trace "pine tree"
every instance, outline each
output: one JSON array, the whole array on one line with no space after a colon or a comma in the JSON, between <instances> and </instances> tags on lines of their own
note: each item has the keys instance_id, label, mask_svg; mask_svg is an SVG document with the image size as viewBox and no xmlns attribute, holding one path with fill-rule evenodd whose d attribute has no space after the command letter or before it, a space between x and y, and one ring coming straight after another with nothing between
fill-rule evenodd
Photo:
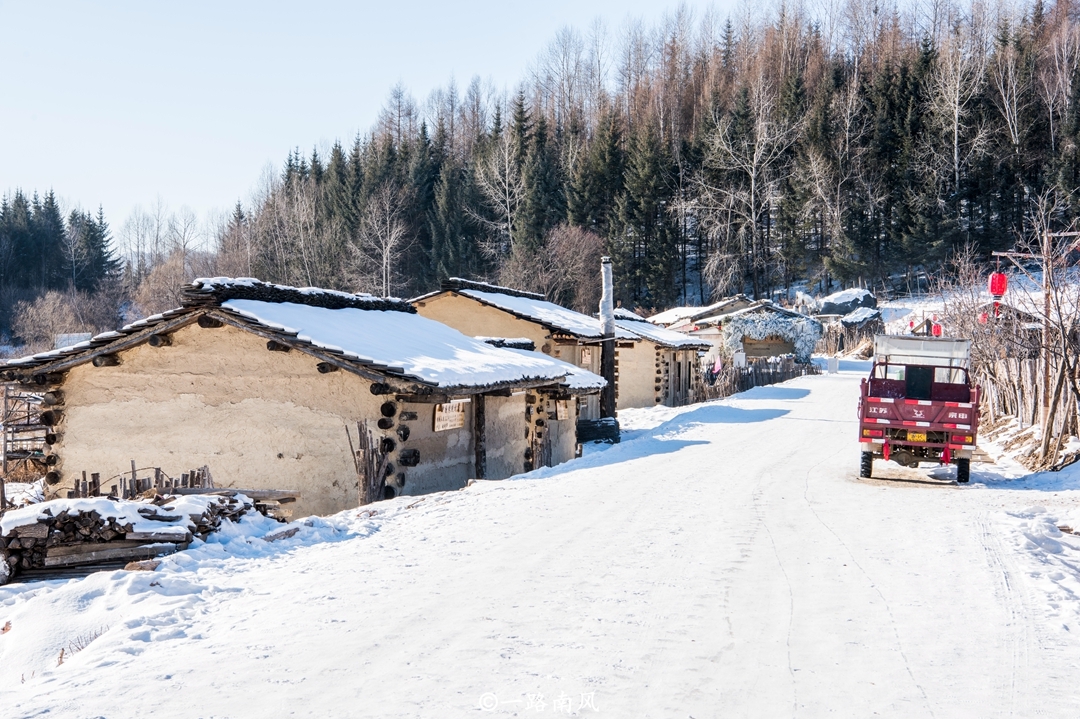
<instances>
[{"instance_id":1,"label":"pine tree","mask_svg":"<svg viewBox=\"0 0 1080 719\"><path fill-rule=\"evenodd\" d=\"M565 217L565 202L557 157L549 141L546 121L541 117L537 122L532 135L528 153L522 171L522 177L525 190L521 207L516 219L515 242L523 251L531 253L536 251L543 245L547 232Z\"/></svg>"},{"instance_id":2,"label":"pine tree","mask_svg":"<svg viewBox=\"0 0 1080 719\"><path fill-rule=\"evenodd\" d=\"M617 271L616 298L626 306L665 307L675 295L675 270L677 263L676 233L670 206L673 195L670 180L672 169L670 156L663 148L654 125L645 123L632 134L627 154L625 177L625 191L618 200L616 230L611 238L611 253Z\"/></svg>"},{"instance_id":3,"label":"pine tree","mask_svg":"<svg viewBox=\"0 0 1080 719\"><path fill-rule=\"evenodd\" d=\"M616 201L622 190L625 159L621 145L621 130L617 114L610 110L600 120L596 136L575 169L567 190L567 209L569 222L590 230L605 238L609 235L612 216L616 207Z\"/></svg>"}]
</instances>

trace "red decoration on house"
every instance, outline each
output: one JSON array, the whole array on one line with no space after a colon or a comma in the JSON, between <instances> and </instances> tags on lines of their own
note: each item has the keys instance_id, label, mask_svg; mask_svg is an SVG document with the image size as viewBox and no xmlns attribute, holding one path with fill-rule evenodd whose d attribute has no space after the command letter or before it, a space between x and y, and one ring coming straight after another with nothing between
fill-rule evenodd
<instances>
[{"instance_id":1,"label":"red decoration on house","mask_svg":"<svg viewBox=\"0 0 1080 719\"><path fill-rule=\"evenodd\" d=\"M1000 300L1006 292L1008 287L1008 280L1007 275L1001 272L995 272L990 274L989 279L989 292L996 300Z\"/></svg>"},{"instance_id":2,"label":"red decoration on house","mask_svg":"<svg viewBox=\"0 0 1080 719\"><path fill-rule=\"evenodd\" d=\"M931 329L933 337L942 337L942 327L939 323L934 323Z\"/></svg>"},{"instance_id":3,"label":"red decoration on house","mask_svg":"<svg viewBox=\"0 0 1080 719\"><path fill-rule=\"evenodd\" d=\"M988 323L989 317L988 312L982 312L979 316L979 322L984 325Z\"/></svg>"}]
</instances>

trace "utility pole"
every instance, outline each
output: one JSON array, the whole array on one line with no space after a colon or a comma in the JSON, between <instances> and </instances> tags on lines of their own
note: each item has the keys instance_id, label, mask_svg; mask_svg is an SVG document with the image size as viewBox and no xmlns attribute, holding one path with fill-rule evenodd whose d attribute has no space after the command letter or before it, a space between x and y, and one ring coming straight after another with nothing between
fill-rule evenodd
<instances>
[{"instance_id":1,"label":"utility pole","mask_svg":"<svg viewBox=\"0 0 1080 719\"><path fill-rule=\"evenodd\" d=\"M1050 420L1051 368L1050 356L1052 339L1051 320L1051 275L1054 264L1051 239L1058 237L1080 237L1080 231L1058 232L1043 231L1042 236L1041 255L1011 251L1007 252L993 251L992 256L1007 258L1030 279L1035 280L1018 261L1018 259L1040 259L1042 266L1043 311L1043 320L1041 344L1042 362L1042 391L1041 421L1044 433ZM1065 255L1079 243L1075 243L1062 254Z\"/></svg>"}]
</instances>

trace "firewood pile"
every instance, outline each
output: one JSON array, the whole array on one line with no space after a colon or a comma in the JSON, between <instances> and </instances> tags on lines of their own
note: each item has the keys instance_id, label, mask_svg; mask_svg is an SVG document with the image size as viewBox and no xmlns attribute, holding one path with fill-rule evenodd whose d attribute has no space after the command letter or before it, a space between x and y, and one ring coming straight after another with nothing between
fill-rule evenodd
<instances>
[{"instance_id":1,"label":"firewood pile","mask_svg":"<svg viewBox=\"0 0 1080 719\"><path fill-rule=\"evenodd\" d=\"M238 522L245 513L259 509L251 503L235 496L209 495L190 497L156 495L141 501L121 501L104 498L91 500L55 500L28 507L17 512L37 513L36 521L16 524L0 535L0 585L22 572L147 559L187 548L194 537L203 539L219 529L224 520ZM8 514L4 520L9 520L15 512Z\"/></svg>"}]
</instances>

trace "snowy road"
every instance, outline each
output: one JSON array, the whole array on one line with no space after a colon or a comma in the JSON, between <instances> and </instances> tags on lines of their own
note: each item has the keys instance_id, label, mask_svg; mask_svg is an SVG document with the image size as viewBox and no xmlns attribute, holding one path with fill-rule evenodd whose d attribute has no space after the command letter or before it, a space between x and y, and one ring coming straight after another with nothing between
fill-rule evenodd
<instances>
[{"instance_id":1,"label":"snowy road","mask_svg":"<svg viewBox=\"0 0 1080 719\"><path fill-rule=\"evenodd\" d=\"M859 374L842 373L762 388L724 403L672 410L653 411L626 415L636 438L530 480L480 484L463 491L381 504L374 519L338 518L271 546L257 539L204 548L156 573L107 573L73 583L0 588L0 626L10 620L12 630L0 636L0 716L86 717L522 717L559 715L627 717L1065 717L1080 713L1080 536L1062 535L1053 525L1080 521L1080 491L1036 481L994 482L969 487L858 481L854 410ZM83 633L105 632L58 668L55 653Z\"/></svg>"}]
</instances>

